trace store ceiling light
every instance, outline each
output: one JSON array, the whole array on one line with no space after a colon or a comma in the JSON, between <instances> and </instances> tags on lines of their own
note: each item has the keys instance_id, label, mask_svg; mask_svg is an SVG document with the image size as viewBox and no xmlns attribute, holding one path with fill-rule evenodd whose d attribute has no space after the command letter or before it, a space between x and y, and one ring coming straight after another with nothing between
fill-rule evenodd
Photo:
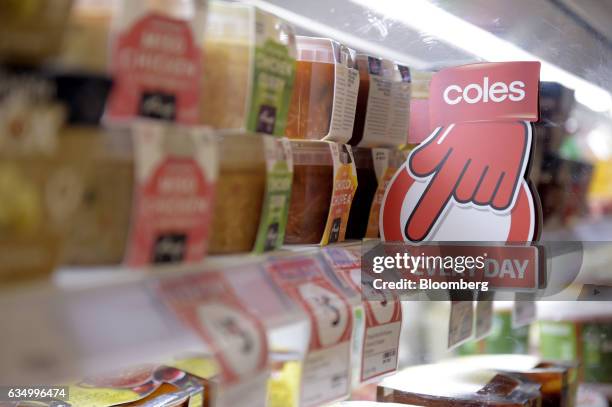
<instances>
[{"instance_id":1,"label":"store ceiling light","mask_svg":"<svg viewBox=\"0 0 612 407\"><path fill-rule=\"evenodd\" d=\"M350 0L353 2L373 11L400 22L412 28L437 38L445 42L488 61L496 62L518 60L537 60L542 63L541 78L547 81L555 81L575 90L576 100L594 111L601 112L611 111L612 105L612 97L608 91L555 65L540 58L503 39L444 10L425 0L416 0L400 2L396 0Z\"/></svg>"}]
</instances>

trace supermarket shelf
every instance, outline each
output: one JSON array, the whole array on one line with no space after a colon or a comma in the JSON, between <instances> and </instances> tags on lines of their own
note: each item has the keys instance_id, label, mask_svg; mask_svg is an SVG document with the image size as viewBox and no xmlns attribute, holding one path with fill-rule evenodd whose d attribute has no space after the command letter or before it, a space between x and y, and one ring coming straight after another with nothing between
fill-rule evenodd
<instances>
[{"instance_id":1,"label":"supermarket shelf","mask_svg":"<svg viewBox=\"0 0 612 407\"><path fill-rule=\"evenodd\" d=\"M3 329L0 357L4 366L0 373L0 383L46 383L49 379L66 379L137 364L161 362L186 353L205 353L209 351L200 338L183 326L171 312L160 303L156 289L159 281L223 269L236 293L251 307L257 308L256 301L278 299L276 288L258 274L260 270L257 265L272 257L276 258L298 254L311 254L320 251L320 246L300 246L259 255L210 256L202 265L163 267L152 270L135 270L124 267L66 268L59 270L54 277L53 284L41 284L8 290L0 295L0 325ZM303 348L307 346L310 327L303 312L291 304L266 304L264 313L274 309L280 312L266 314L264 322L267 331L276 343L290 343L294 346ZM346 247L359 243L349 242L335 247Z\"/></svg>"},{"instance_id":2,"label":"supermarket shelf","mask_svg":"<svg viewBox=\"0 0 612 407\"><path fill-rule=\"evenodd\" d=\"M168 267L154 270L131 270L124 267L92 268L63 268L56 273L53 283L9 290L0 295L0 325L4 328L0 357L4 365L0 373L0 382L15 383L25 380L71 377L140 363L162 361L185 352L207 352L205 345L194 333L184 327L161 303L155 292L156 283L165 279L223 269L230 276L235 290L246 295L255 292L253 302L274 297L274 288L261 283L255 276L254 270L260 270L257 266L271 257L293 256L299 254L314 254L321 251L320 246L301 246L286 248L264 255L210 256L203 264L196 266ZM280 305L281 313L266 316L266 327L279 341L300 342L305 347L309 337L309 326L304 315L288 306ZM609 269L604 267L612 262L612 243L587 246L581 270L572 289L576 299L580 293L580 284L598 282L610 282ZM549 265L557 275L557 269L571 267L568 257L573 254L560 252L549 257ZM590 307L597 313L612 314L612 303L597 302ZM358 247L360 242L348 242L334 247ZM543 312L554 309L554 302L545 302Z\"/></svg>"}]
</instances>

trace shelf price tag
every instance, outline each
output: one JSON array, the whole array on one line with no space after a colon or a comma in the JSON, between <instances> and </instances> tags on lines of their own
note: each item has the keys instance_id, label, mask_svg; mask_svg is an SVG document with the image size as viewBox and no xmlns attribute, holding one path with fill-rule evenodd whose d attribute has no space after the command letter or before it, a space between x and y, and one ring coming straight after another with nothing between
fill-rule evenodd
<instances>
[{"instance_id":1,"label":"shelf price tag","mask_svg":"<svg viewBox=\"0 0 612 407\"><path fill-rule=\"evenodd\" d=\"M268 375L268 348L266 331L261 321L247 309L230 285L220 272L208 272L164 279L158 284L158 291L163 301L183 323L196 332L213 351L220 369L220 385L216 405L225 406L240 405L243 400L249 400L252 406L265 406L266 398L265 392Z\"/></svg>"},{"instance_id":2,"label":"shelf price tag","mask_svg":"<svg viewBox=\"0 0 612 407\"><path fill-rule=\"evenodd\" d=\"M289 259L274 259L267 264L268 273L278 286L304 309L310 319L311 329L308 351L304 357L301 378L301 386L300 405L307 407L323 404L344 398L350 393L350 341L353 322L351 307L344 293L326 277L322 266L317 258L302 256Z\"/></svg>"},{"instance_id":3,"label":"shelf price tag","mask_svg":"<svg viewBox=\"0 0 612 407\"><path fill-rule=\"evenodd\" d=\"M450 316L449 320L448 337L448 349L453 348L465 342L473 337L474 327L474 310L473 301L463 300L451 300Z\"/></svg>"},{"instance_id":4,"label":"shelf price tag","mask_svg":"<svg viewBox=\"0 0 612 407\"><path fill-rule=\"evenodd\" d=\"M515 299L512 311L512 327L517 328L528 325L535 320L537 311L535 301L535 293L515 293Z\"/></svg>"},{"instance_id":5,"label":"shelf price tag","mask_svg":"<svg viewBox=\"0 0 612 407\"><path fill-rule=\"evenodd\" d=\"M477 299L475 306L475 339L478 340L484 338L489 335L493 326L493 315L494 311L493 306L494 291L482 292L478 292Z\"/></svg>"},{"instance_id":6,"label":"shelf price tag","mask_svg":"<svg viewBox=\"0 0 612 407\"><path fill-rule=\"evenodd\" d=\"M357 351L360 359L359 382L367 382L373 379L396 371L398 362L399 339L401 330L402 313L400 299L388 292L377 291L370 285L363 285L361 279L361 260L358 255L344 248L326 248L324 253L340 277L344 279L353 289L362 294L365 317L365 328ZM368 300L367 297L384 296L382 300Z\"/></svg>"}]
</instances>

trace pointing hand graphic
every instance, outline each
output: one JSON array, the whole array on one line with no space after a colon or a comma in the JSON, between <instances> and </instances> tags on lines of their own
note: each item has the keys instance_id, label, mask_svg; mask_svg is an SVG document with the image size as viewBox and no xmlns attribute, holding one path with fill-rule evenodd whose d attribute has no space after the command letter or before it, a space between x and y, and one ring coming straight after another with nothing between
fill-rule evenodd
<instances>
[{"instance_id":1,"label":"pointing hand graphic","mask_svg":"<svg viewBox=\"0 0 612 407\"><path fill-rule=\"evenodd\" d=\"M503 211L512 207L518 193L520 182L527 164L531 141L530 124L523 122L511 122L504 124L497 122L473 122L456 124L438 128L430 138L410 154L408 166L412 175L417 178L431 178L426 188L409 217L405 225L405 235L412 241L422 241L430 232L443 213L451 199L460 204L470 204L480 207L489 207L498 211Z\"/></svg>"}]
</instances>

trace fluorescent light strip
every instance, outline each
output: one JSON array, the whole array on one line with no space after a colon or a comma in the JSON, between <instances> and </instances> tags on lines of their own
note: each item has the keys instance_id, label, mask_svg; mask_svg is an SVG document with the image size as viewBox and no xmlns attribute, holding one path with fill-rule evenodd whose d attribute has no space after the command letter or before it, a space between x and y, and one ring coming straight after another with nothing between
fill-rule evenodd
<instances>
[{"instance_id":1,"label":"fluorescent light strip","mask_svg":"<svg viewBox=\"0 0 612 407\"><path fill-rule=\"evenodd\" d=\"M399 1L395 0L351 0L352 2L379 13L386 17L403 23L417 30L436 37L458 48L491 62L499 62L516 60L537 60L542 63L541 76L543 80L556 81L575 90L575 96L577 101L597 112L607 112L612 108L612 98L609 92L526 51L513 44L498 37L424 0Z\"/></svg>"},{"instance_id":2,"label":"fluorescent light strip","mask_svg":"<svg viewBox=\"0 0 612 407\"><path fill-rule=\"evenodd\" d=\"M342 43L347 46L360 50L367 51L376 51L377 55L384 58L408 65L417 69L425 69L432 64L409 55L369 41L346 32L303 16L280 6L275 5L263 0L243 0L243 3L252 4L281 18L295 25L316 33L327 36Z\"/></svg>"}]
</instances>

